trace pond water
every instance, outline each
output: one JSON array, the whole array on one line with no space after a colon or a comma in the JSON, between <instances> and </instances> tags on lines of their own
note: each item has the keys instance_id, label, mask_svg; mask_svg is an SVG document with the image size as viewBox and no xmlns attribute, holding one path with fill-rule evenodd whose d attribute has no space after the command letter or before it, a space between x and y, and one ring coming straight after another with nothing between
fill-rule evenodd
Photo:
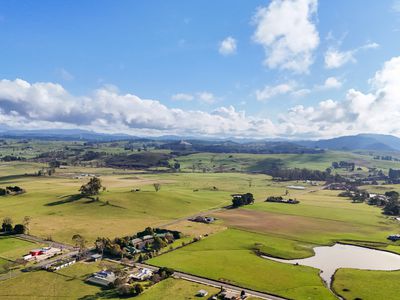
<instances>
[{"instance_id":1,"label":"pond water","mask_svg":"<svg viewBox=\"0 0 400 300\"><path fill-rule=\"evenodd\" d=\"M315 255L309 258L290 260L280 259L267 256L263 256L261 257L279 262L291 264L297 264L317 268L321 270L320 275L325 282L329 288L331 285L332 277L337 269L342 268L347 268L371 270L400 270L400 255L392 253L350 245L338 244L331 246L314 247Z\"/></svg>"}]
</instances>

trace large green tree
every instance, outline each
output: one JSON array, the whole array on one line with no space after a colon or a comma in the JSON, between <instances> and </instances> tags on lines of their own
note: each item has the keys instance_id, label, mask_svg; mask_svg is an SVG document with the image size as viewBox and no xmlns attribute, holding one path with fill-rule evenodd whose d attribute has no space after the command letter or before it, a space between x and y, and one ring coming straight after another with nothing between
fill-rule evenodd
<instances>
[{"instance_id":1,"label":"large green tree","mask_svg":"<svg viewBox=\"0 0 400 300\"><path fill-rule=\"evenodd\" d=\"M102 186L102 184L100 178L96 177L92 177L89 181L89 182L81 186L80 191L82 195L86 196L90 196L97 195L99 192Z\"/></svg>"}]
</instances>

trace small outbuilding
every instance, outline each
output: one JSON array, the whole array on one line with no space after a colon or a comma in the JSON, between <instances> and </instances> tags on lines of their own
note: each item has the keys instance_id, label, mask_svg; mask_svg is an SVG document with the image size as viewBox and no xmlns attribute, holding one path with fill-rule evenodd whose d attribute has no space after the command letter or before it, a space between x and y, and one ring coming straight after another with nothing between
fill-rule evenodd
<instances>
[{"instance_id":1,"label":"small outbuilding","mask_svg":"<svg viewBox=\"0 0 400 300\"><path fill-rule=\"evenodd\" d=\"M202 289L197 292L197 296L201 297L205 297L209 294L208 293L206 290Z\"/></svg>"},{"instance_id":2,"label":"small outbuilding","mask_svg":"<svg viewBox=\"0 0 400 300\"><path fill-rule=\"evenodd\" d=\"M96 262L100 260L101 260L102 256L102 255L97 253L92 255L91 256L91 260L95 261Z\"/></svg>"}]
</instances>

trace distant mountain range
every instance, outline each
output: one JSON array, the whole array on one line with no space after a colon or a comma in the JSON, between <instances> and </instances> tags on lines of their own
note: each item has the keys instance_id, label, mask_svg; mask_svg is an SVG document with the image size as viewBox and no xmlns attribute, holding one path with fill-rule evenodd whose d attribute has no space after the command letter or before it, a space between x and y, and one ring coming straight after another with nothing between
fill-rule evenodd
<instances>
[{"instance_id":1,"label":"distant mountain range","mask_svg":"<svg viewBox=\"0 0 400 300\"><path fill-rule=\"evenodd\" d=\"M350 151L353 150L364 150L387 151L400 151L400 138L391 135L373 134L359 134L359 135L336 137L336 138L319 140L315 141L300 141L294 142L305 147L318 148L334 150Z\"/></svg>"},{"instance_id":2,"label":"distant mountain range","mask_svg":"<svg viewBox=\"0 0 400 300\"><path fill-rule=\"evenodd\" d=\"M314 148L345 151L362 150L387 151L400 151L400 138L391 135L375 134L361 134L349 136L344 136L328 139L323 139L314 141L310 140L305 140L297 141L281 139L268 139L260 140L248 138L243 139L231 138L210 138L169 135L156 137L140 137L123 134L108 134L85 130L71 129L50 129L48 130L5 130L0 132L0 138L30 138L56 140L58 139L65 140L109 141L126 140L145 140L168 141L190 140L205 141L228 141L240 144L264 144L273 142L275 147L291 147L298 146L306 148Z\"/></svg>"}]
</instances>

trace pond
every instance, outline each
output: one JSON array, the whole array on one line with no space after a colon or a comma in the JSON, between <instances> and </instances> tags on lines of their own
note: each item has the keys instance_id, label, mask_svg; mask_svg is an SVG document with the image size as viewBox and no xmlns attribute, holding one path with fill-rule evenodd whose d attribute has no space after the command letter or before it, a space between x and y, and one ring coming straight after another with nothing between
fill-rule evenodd
<instances>
[{"instance_id":1,"label":"pond","mask_svg":"<svg viewBox=\"0 0 400 300\"><path fill-rule=\"evenodd\" d=\"M400 270L400 255L384 251L349 245L340 244L336 244L332 246L323 246L314 248L315 255L309 258L290 260L280 259L267 256L263 256L261 257L279 262L313 267L321 270L320 275L329 288L331 285L332 277L337 269L342 268L348 268L370 270Z\"/></svg>"}]
</instances>

